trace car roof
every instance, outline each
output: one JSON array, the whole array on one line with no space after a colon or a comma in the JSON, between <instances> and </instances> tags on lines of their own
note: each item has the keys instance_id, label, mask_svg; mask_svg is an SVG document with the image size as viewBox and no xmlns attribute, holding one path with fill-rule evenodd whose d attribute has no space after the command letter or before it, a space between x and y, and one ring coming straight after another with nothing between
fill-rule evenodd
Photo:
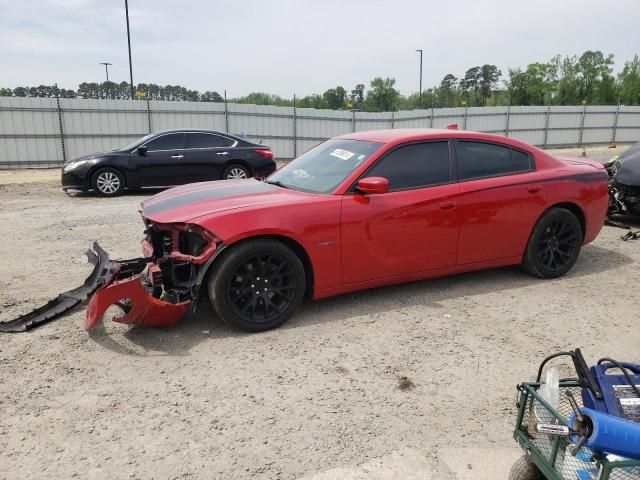
<instances>
[{"instance_id":1,"label":"car roof","mask_svg":"<svg viewBox=\"0 0 640 480\"><path fill-rule=\"evenodd\" d=\"M153 132L153 135L161 135L171 133L186 133L190 132L215 134L232 138L238 140L253 144L254 142L246 138L236 135L220 131L214 130L195 128L184 128L180 129L170 129Z\"/></svg>"},{"instance_id":2,"label":"car roof","mask_svg":"<svg viewBox=\"0 0 640 480\"><path fill-rule=\"evenodd\" d=\"M376 142L388 144L404 143L410 141L451 138L456 139L483 140L496 142L514 146L530 150L535 147L515 139L486 133L452 129L405 128L407 129L390 129L356 132L343 135L336 138Z\"/></svg>"}]
</instances>

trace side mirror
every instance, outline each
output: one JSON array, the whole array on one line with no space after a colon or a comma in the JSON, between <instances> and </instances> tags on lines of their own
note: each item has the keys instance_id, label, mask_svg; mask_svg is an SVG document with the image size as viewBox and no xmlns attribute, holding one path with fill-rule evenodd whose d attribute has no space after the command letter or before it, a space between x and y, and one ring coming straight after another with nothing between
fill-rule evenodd
<instances>
[{"instance_id":1,"label":"side mirror","mask_svg":"<svg viewBox=\"0 0 640 480\"><path fill-rule=\"evenodd\" d=\"M358 181L356 188L359 192L366 194L383 194L389 192L389 182L387 178L381 177L367 177Z\"/></svg>"},{"instance_id":2,"label":"side mirror","mask_svg":"<svg viewBox=\"0 0 640 480\"><path fill-rule=\"evenodd\" d=\"M143 145L138 147L137 148L137 153L142 156L144 156L146 153L148 149L147 146Z\"/></svg>"}]
</instances>

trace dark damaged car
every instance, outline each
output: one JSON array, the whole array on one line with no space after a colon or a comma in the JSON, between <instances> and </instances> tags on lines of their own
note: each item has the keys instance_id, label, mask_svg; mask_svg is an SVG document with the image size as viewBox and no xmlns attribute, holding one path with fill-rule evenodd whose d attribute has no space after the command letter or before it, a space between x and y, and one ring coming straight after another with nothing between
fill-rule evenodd
<instances>
[{"instance_id":1,"label":"dark damaged car","mask_svg":"<svg viewBox=\"0 0 640 480\"><path fill-rule=\"evenodd\" d=\"M640 141L629 148L619 156L614 158L609 162L605 166L610 178L609 186L610 202L609 214L623 214L640 216Z\"/></svg>"}]
</instances>

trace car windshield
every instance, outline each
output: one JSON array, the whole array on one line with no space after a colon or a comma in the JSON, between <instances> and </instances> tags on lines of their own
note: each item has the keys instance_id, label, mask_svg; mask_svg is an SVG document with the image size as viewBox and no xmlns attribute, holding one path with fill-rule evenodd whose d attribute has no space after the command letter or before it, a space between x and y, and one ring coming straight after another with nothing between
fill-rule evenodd
<instances>
[{"instance_id":1,"label":"car windshield","mask_svg":"<svg viewBox=\"0 0 640 480\"><path fill-rule=\"evenodd\" d=\"M122 151L131 150L138 146L142 144L154 136L156 134L149 134L139 139L138 139L130 144L119 149L117 150Z\"/></svg>"},{"instance_id":2,"label":"car windshield","mask_svg":"<svg viewBox=\"0 0 640 480\"><path fill-rule=\"evenodd\" d=\"M299 157L277 171L268 178L268 183L276 184L285 188L316 193L330 193L350 174L383 145L379 143L355 140L335 139L325 142L304 153Z\"/></svg>"}]
</instances>

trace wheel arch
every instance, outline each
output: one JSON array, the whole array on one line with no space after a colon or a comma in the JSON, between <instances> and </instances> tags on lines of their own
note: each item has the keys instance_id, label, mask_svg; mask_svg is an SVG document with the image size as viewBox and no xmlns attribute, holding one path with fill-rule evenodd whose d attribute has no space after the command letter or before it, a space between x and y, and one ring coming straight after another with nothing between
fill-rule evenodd
<instances>
[{"instance_id":1,"label":"wheel arch","mask_svg":"<svg viewBox=\"0 0 640 480\"><path fill-rule=\"evenodd\" d=\"M571 202L559 202L561 203L556 203L550 206L539 216L538 221L544 215L552 208L562 208L567 210L574 214L580 223L580 225L582 230L583 242L586 234L586 217L584 212L580 206L575 203Z\"/></svg>"},{"instance_id":2,"label":"wheel arch","mask_svg":"<svg viewBox=\"0 0 640 480\"><path fill-rule=\"evenodd\" d=\"M306 286L305 293L305 297L309 297L313 294L314 280L315 279L313 265L309 256L306 250L299 242L292 238L285 235L277 234L261 234L242 238L235 242L229 244L225 246L225 250L230 250L248 241L259 239L269 239L281 242L295 253L300 259L303 265L305 272ZM207 270L204 274L203 278L207 278L215 269L219 262L222 255L218 255L215 259L207 268Z\"/></svg>"}]
</instances>

